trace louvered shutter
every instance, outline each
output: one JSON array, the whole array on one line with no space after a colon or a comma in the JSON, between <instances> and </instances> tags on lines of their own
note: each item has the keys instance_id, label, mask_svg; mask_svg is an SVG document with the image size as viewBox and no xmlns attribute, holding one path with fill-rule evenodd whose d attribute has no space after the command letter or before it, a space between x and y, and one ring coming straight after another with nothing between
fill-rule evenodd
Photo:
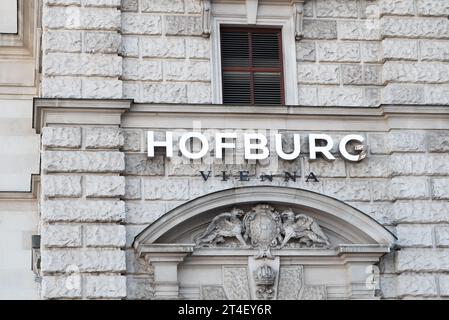
<instances>
[{"instance_id":1,"label":"louvered shutter","mask_svg":"<svg viewBox=\"0 0 449 320\"><path fill-rule=\"evenodd\" d=\"M223 96L223 104L279 105L284 104L283 72L282 59L281 29L237 28L223 27L221 31L222 78Z\"/></svg>"}]
</instances>

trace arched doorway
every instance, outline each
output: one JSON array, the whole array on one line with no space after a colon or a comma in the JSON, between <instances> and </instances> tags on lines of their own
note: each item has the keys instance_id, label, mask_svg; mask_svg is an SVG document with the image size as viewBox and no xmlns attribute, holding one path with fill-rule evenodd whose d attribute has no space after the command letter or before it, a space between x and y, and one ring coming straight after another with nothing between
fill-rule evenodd
<instances>
[{"instance_id":1,"label":"arched doorway","mask_svg":"<svg viewBox=\"0 0 449 320\"><path fill-rule=\"evenodd\" d=\"M155 298L218 299L311 299L374 298L372 266L376 264L381 256L389 252L396 238L390 232L374 220L358 210L336 199L306 190L282 187L257 186L236 188L215 192L188 202L172 210L153 223L135 238L134 247L138 255L154 266Z\"/></svg>"}]
</instances>

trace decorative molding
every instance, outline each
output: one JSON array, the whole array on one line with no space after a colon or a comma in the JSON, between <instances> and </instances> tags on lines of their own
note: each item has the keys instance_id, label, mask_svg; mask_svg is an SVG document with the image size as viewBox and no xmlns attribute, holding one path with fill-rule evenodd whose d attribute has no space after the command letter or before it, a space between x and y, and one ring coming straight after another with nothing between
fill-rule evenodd
<instances>
[{"instance_id":1,"label":"decorative molding","mask_svg":"<svg viewBox=\"0 0 449 320\"><path fill-rule=\"evenodd\" d=\"M304 7L304 4L305 0L292 0L293 17L295 29L295 39L298 41L302 39L304 35L303 30Z\"/></svg>"},{"instance_id":2,"label":"decorative molding","mask_svg":"<svg viewBox=\"0 0 449 320\"><path fill-rule=\"evenodd\" d=\"M222 86L220 36L220 26L224 24L227 25L246 25L251 23L247 19L251 19L253 25L270 27L271 26L282 27L282 45L284 72L285 104L290 105L298 105L298 94L296 48L296 44L294 36L294 26L291 6L289 1L274 2L267 2L252 0L235 2L221 1L217 1L217 5L212 7L211 29L212 55L211 61L213 61L212 67L212 100L214 104L222 104ZM247 13L254 15L249 17Z\"/></svg>"},{"instance_id":3,"label":"decorative molding","mask_svg":"<svg viewBox=\"0 0 449 320\"><path fill-rule=\"evenodd\" d=\"M79 100L75 99L57 99L35 98L33 110L33 127L36 131L36 133L40 133L42 128L51 124L104 124L119 125L122 123L121 116L130 109L132 100L97 100L83 99Z\"/></svg>"},{"instance_id":4,"label":"decorative molding","mask_svg":"<svg viewBox=\"0 0 449 320\"><path fill-rule=\"evenodd\" d=\"M210 38L211 28L211 0L202 0L202 36L206 38Z\"/></svg>"},{"instance_id":5,"label":"decorative molding","mask_svg":"<svg viewBox=\"0 0 449 320\"><path fill-rule=\"evenodd\" d=\"M336 199L310 191L295 188L264 186L253 186L249 187L241 187L228 189L206 195L190 201L170 211L157 220L144 230L135 238L134 247L139 251L142 246L165 242L160 239L171 239L170 232L195 217L197 221L205 211L215 208L222 208L240 205L259 203L274 203L287 205L291 207L312 208L314 212L320 212L320 225L330 231L334 230L351 243L359 245L382 245L391 246L395 241L395 236L389 231L372 218L358 210ZM211 222L207 220L201 223L206 224ZM168 244L173 240L167 240ZM373 247L374 251L378 250Z\"/></svg>"}]
</instances>

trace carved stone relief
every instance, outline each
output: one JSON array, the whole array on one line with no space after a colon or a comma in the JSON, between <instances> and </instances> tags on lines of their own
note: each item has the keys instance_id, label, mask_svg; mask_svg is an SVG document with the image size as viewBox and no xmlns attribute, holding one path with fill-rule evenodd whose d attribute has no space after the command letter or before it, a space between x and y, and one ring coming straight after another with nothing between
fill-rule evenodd
<instances>
[{"instance_id":1,"label":"carved stone relief","mask_svg":"<svg viewBox=\"0 0 449 320\"><path fill-rule=\"evenodd\" d=\"M287 246L296 248L307 247L330 247L329 240L314 219L304 214L297 214L291 209L287 209L280 213L271 206L267 204L258 204L245 213L242 209L235 208L228 212L223 213L216 216L201 235L195 239L197 247L234 247L238 246L259 249L256 258L273 258L271 252L271 248L276 248L280 249ZM238 240L238 242L232 241L233 238Z\"/></svg>"},{"instance_id":2,"label":"carved stone relief","mask_svg":"<svg viewBox=\"0 0 449 320\"><path fill-rule=\"evenodd\" d=\"M246 300L250 299L249 286L247 274L247 267L224 267L223 274L223 279L224 289L228 298L232 300Z\"/></svg>"},{"instance_id":3,"label":"carved stone relief","mask_svg":"<svg viewBox=\"0 0 449 320\"><path fill-rule=\"evenodd\" d=\"M201 289L201 293L202 299L207 300L227 300L227 297L223 287L221 286L202 286Z\"/></svg>"},{"instance_id":4,"label":"carved stone relief","mask_svg":"<svg viewBox=\"0 0 449 320\"><path fill-rule=\"evenodd\" d=\"M296 300L298 297L303 285L303 266L285 266L280 268L280 275L278 291L278 299L283 300Z\"/></svg>"}]
</instances>

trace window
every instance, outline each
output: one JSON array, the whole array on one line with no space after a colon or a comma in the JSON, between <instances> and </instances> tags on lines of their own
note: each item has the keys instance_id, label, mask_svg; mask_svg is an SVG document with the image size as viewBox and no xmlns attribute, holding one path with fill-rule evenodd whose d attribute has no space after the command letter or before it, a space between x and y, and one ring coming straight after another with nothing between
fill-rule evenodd
<instances>
[{"instance_id":1,"label":"window","mask_svg":"<svg viewBox=\"0 0 449 320\"><path fill-rule=\"evenodd\" d=\"M281 105L285 104L283 67L282 56L282 32L280 28L252 28L230 27L221 27L220 33L221 37L222 88L223 92L223 104L276 105Z\"/></svg>"},{"instance_id":2,"label":"window","mask_svg":"<svg viewBox=\"0 0 449 320\"><path fill-rule=\"evenodd\" d=\"M18 34L18 5L17 0L2 0L0 7L0 33L9 34Z\"/></svg>"}]
</instances>

